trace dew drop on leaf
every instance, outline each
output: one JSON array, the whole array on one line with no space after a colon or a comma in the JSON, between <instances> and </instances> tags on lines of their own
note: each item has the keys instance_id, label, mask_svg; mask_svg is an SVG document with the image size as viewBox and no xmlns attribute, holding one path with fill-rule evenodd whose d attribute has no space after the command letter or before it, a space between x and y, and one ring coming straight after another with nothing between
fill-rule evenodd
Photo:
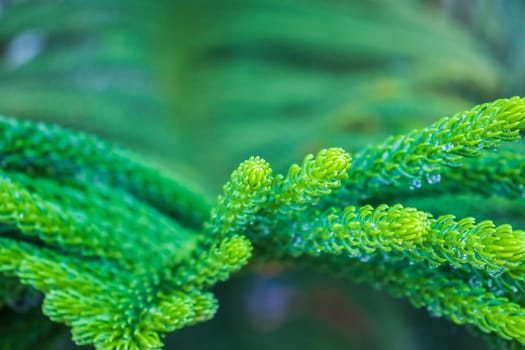
<instances>
[{"instance_id":1,"label":"dew drop on leaf","mask_svg":"<svg viewBox=\"0 0 525 350\"><path fill-rule=\"evenodd\" d=\"M481 281L476 277L478 276L472 276L469 280L469 285L474 288L481 287L482 285Z\"/></svg>"},{"instance_id":2,"label":"dew drop on leaf","mask_svg":"<svg viewBox=\"0 0 525 350\"><path fill-rule=\"evenodd\" d=\"M432 184L431 185L439 183L441 180L441 174L437 173L438 174L428 174L426 177L428 184Z\"/></svg>"},{"instance_id":3,"label":"dew drop on leaf","mask_svg":"<svg viewBox=\"0 0 525 350\"><path fill-rule=\"evenodd\" d=\"M421 180L419 179L413 179L411 183L409 188L411 189L409 190L413 190L421 188L422 184Z\"/></svg>"},{"instance_id":4,"label":"dew drop on leaf","mask_svg":"<svg viewBox=\"0 0 525 350\"><path fill-rule=\"evenodd\" d=\"M447 143L442 145L441 148L442 150L447 151L451 150L454 146L453 143L449 142Z\"/></svg>"},{"instance_id":5,"label":"dew drop on leaf","mask_svg":"<svg viewBox=\"0 0 525 350\"><path fill-rule=\"evenodd\" d=\"M497 267L493 268L489 268L487 272L488 272L490 276L495 277L500 277L503 272L503 268L501 267Z\"/></svg>"}]
</instances>

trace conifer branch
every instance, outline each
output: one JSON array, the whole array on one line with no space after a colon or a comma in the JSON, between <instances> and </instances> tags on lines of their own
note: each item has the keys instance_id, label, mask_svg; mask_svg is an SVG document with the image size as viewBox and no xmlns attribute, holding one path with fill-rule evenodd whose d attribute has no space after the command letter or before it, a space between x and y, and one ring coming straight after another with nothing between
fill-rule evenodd
<instances>
[{"instance_id":1,"label":"conifer branch","mask_svg":"<svg viewBox=\"0 0 525 350\"><path fill-rule=\"evenodd\" d=\"M124 149L83 133L64 129L54 125L24 121L4 117L0 117L0 157L2 161L2 167L6 172L16 171L38 176L51 177L66 183L75 183L79 181L99 183L131 193L139 199L150 203L160 210L194 226L202 223L210 208L201 196L189 189L171 176L147 164L137 156Z\"/></svg>"},{"instance_id":2,"label":"conifer branch","mask_svg":"<svg viewBox=\"0 0 525 350\"><path fill-rule=\"evenodd\" d=\"M426 307L431 314L437 317L445 316L457 324L472 324L485 333L494 333L506 340L513 340L525 344L525 310L518 304L511 301L507 297L498 296L479 285L473 285L448 273L441 269L432 269L420 264L402 264L374 259L366 262L364 267L361 261L331 257L323 260L304 260L310 264L317 264L328 271L346 278L350 277L355 281L368 283L376 287L384 289L396 297L405 297L416 307Z\"/></svg>"},{"instance_id":3,"label":"conifer branch","mask_svg":"<svg viewBox=\"0 0 525 350\"><path fill-rule=\"evenodd\" d=\"M366 148L355 155L353 165L349 172L349 176L341 190L336 194L344 203L365 200L374 194L389 188L420 188L423 182L436 183L446 167L460 167L464 158L480 157L483 150L497 149L502 141L513 141L519 139L521 131L525 130L525 98L513 97L479 105L468 111L459 113L450 118L445 118L426 128L413 131L407 134L389 138L382 144Z\"/></svg>"},{"instance_id":4,"label":"conifer branch","mask_svg":"<svg viewBox=\"0 0 525 350\"><path fill-rule=\"evenodd\" d=\"M508 152L500 152L493 154L486 154L482 157L465 160L460 167L444 168L442 173L434 175L430 181L422 182L420 188L416 189L412 187L404 188L389 187L380 192L374 193L369 199L370 203L401 202L415 198L433 197L445 194L455 195L468 194L477 194L487 197L506 197L510 199L520 199L525 197L525 158L519 154ZM513 209L517 210L518 206L513 203Z\"/></svg>"},{"instance_id":5,"label":"conifer branch","mask_svg":"<svg viewBox=\"0 0 525 350\"><path fill-rule=\"evenodd\" d=\"M44 294L43 312L51 319L71 326L74 342L84 345L94 345L100 349L156 349L162 346L162 334L192 323L209 319L215 312L217 304L213 296L203 290L245 264L250 252L250 244L245 238L236 236L222 242L218 240L210 245L203 244L203 235L187 226L201 227L199 211L207 207L200 196L154 169L140 163L130 154L90 136L40 124L2 119L0 129L6 137L0 149L4 166L0 178L2 201L0 211L0 273L11 281L14 276L24 285L29 285ZM201 277L183 285L187 262L196 252L204 252L199 255ZM2 304L22 287L16 283L2 294ZM173 201L177 214L165 208L168 203L154 192L163 191L167 201ZM204 254L211 246L214 250Z\"/></svg>"},{"instance_id":6,"label":"conifer branch","mask_svg":"<svg viewBox=\"0 0 525 350\"><path fill-rule=\"evenodd\" d=\"M465 192L480 193L487 196L497 195L506 196L513 198L519 198L525 196L525 159L522 155L509 152L499 152L495 154L488 154L478 159L473 159L455 170L451 169L447 169L443 174L443 186L437 186L436 189L449 187L448 192Z\"/></svg>"},{"instance_id":7,"label":"conifer branch","mask_svg":"<svg viewBox=\"0 0 525 350\"><path fill-rule=\"evenodd\" d=\"M268 163L259 157L252 157L244 162L232 173L230 181L225 184L223 188L223 195L219 196L216 208L211 211L211 218L206 225L208 231L213 236L225 237L237 233L244 233L244 227L267 200L270 192L273 179L272 175L272 171Z\"/></svg>"},{"instance_id":8,"label":"conifer branch","mask_svg":"<svg viewBox=\"0 0 525 350\"><path fill-rule=\"evenodd\" d=\"M351 165L351 159L350 155L340 148L322 149L315 157L311 154L305 157L302 166L294 164L290 167L286 177L280 176L276 177L273 188L271 202L268 207L269 211L277 210L280 215L285 216L290 215L294 212L305 210L307 206L315 206L322 197L327 195L340 186L342 181L347 178L347 173Z\"/></svg>"},{"instance_id":9,"label":"conifer branch","mask_svg":"<svg viewBox=\"0 0 525 350\"><path fill-rule=\"evenodd\" d=\"M243 236L236 235L226 238L189 259L183 264L177 267L173 280L174 285L185 290L190 290L197 287L205 287L212 286L218 282L227 280L231 273L236 272L247 263L252 254L252 246L249 240Z\"/></svg>"}]
</instances>

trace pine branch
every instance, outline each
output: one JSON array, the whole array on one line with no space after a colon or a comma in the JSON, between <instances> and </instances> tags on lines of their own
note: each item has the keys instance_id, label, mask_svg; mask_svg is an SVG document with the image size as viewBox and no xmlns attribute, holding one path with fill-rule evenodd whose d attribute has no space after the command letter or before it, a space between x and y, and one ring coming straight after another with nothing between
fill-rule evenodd
<instances>
[{"instance_id":1,"label":"pine branch","mask_svg":"<svg viewBox=\"0 0 525 350\"><path fill-rule=\"evenodd\" d=\"M497 226L489 220L477 222L472 218L455 219L451 214L435 218L428 213L399 205L373 207L369 206L340 208L341 193L358 193L364 196L345 197L343 202L362 199L382 189L393 193L408 181L421 180L423 176L451 173L467 158L481 157L483 149L497 149L501 142L516 140L525 126L525 100L516 97L478 106L471 110L441 121L425 129L387 140L382 146L371 148L357 154L350 169L350 156L337 149L321 151L317 157L308 156L302 167L293 164L287 176L276 175L269 193L266 184L263 199L256 201L257 205L243 204L253 209L240 216L242 225L235 230L244 233L253 241L256 258L291 262L308 261L314 267L328 264L331 271L344 270L347 277L376 281L397 296L407 296L416 306L428 306L436 316L444 315L459 324L472 324L484 332L494 333L505 339L525 343L525 335L521 330L525 312L520 305L522 298L515 293L523 288L522 278L525 255L525 232L505 224ZM235 176L227 187L239 196L248 197L245 185L250 175L242 177ZM493 177L504 185L519 177L521 170L501 170L512 177L508 179L496 172ZM462 173L453 173L457 182L469 181L468 168ZM336 191L342 181L346 191ZM492 178L484 178L496 188ZM489 172L490 166L485 164L484 172ZM319 161L327 157L331 161Z\"/></svg>"},{"instance_id":2,"label":"pine branch","mask_svg":"<svg viewBox=\"0 0 525 350\"><path fill-rule=\"evenodd\" d=\"M49 177L69 184L79 182L93 182L116 188L134 195L139 200L147 202L179 220L195 226L199 224L208 213L209 207L202 197L173 178L164 171L157 170L154 166L146 164L138 157L128 151L89 135L64 129L54 125L21 121L0 116L0 135L2 140L0 146L3 170L10 172L24 172L31 175Z\"/></svg>"},{"instance_id":3,"label":"pine branch","mask_svg":"<svg viewBox=\"0 0 525 350\"><path fill-rule=\"evenodd\" d=\"M54 321L64 323L72 328L73 340L79 345L93 345L100 349L156 349L161 347L163 334L183 326L211 318L217 309L216 300L205 290L244 265L250 255L251 244L242 236L208 238L190 228L202 226L201 216L208 206L199 195L154 168L143 164L128 152L87 135L45 125L11 120L3 118L0 123L4 138L0 148L3 165L0 181L2 200L0 208L0 273L11 282L15 276L23 285L31 286L44 294L43 312ZM8 302L23 287L16 283L3 289L2 303Z\"/></svg>"},{"instance_id":4,"label":"pine branch","mask_svg":"<svg viewBox=\"0 0 525 350\"><path fill-rule=\"evenodd\" d=\"M449 193L453 194L474 193L489 197L494 196L504 196L510 198L523 198L525 191L525 158L520 154L508 152L499 152L495 154L486 154L481 158L466 159L460 167L444 168L442 173L430 176L426 182L422 182L420 188L409 187L405 188L389 188L375 194L370 200L376 202L395 198L425 196Z\"/></svg>"},{"instance_id":5,"label":"pine branch","mask_svg":"<svg viewBox=\"0 0 525 350\"><path fill-rule=\"evenodd\" d=\"M323 259L304 259L305 263L315 265L339 276L345 278L351 278L356 281L369 283L377 288L382 288L397 297L406 297L416 308L425 307L435 317L445 316L457 324L470 324L475 326L483 332L495 334L505 340L512 340L525 344L525 335L523 325L525 321L525 309L505 297L497 296L480 285L474 285L448 274L446 270L432 269L420 264L392 263L387 260L371 260L364 263L358 260L344 259L336 257L330 257ZM504 346L508 343L502 342Z\"/></svg>"},{"instance_id":6,"label":"pine branch","mask_svg":"<svg viewBox=\"0 0 525 350\"><path fill-rule=\"evenodd\" d=\"M375 193L390 189L407 188L418 189L423 182L436 183L446 167L461 167L464 158L480 157L483 150L497 149L502 141L513 141L519 139L519 133L525 129L525 99L517 97L509 99L503 99L477 106L471 110L459 113L450 118L445 118L427 128L416 130L404 135L389 138L381 145L368 147L355 155L353 165L349 172L349 176L341 190L337 194L337 199L331 199L335 202L352 203L365 200Z\"/></svg>"}]
</instances>

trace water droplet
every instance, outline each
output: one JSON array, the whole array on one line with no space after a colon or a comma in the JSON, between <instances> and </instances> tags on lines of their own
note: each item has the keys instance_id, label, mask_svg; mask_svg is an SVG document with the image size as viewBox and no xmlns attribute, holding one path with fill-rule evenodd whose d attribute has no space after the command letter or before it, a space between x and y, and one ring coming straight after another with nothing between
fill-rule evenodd
<instances>
[{"instance_id":1,"label":"water droplet","mask_svg":"<svg viewBox=\"0 0 525 350\"><path fill-rule=\"evenodd\" d=\"M359 256L358 257L361 262L368 262L371 258L371 256L367 254L359 254Z\"/></svg>"},{"instance_id":2,"label":"water droplet","mask_svg":"<svg viewBox=\"0 0 525 350\"><path fill-rule=\"evenodd\" d=\"M298 248L302 247L304 242L303 241L299 236L296 236L293 242L293 246L294 248Z\"/></svg>"},{"instance_id":3,"label":"water droplet","mask_svg":"<svg viewBox=\"0 0 525 350\"><path fill-rule=\"evenodd\" d=\"M426 178L428 183L432 185L433 184L439 183L441 180L441 174L437 173L438 174L427 174Z\"/></svg>"},{"instance_id":4,"label":"water droplet","mask_svg":"<svg viewBox=\"0 0 525 350\"><path fill-rule=\"evenodd\" d=\"M422 184L421 180L419 179L413 179L409 187L411 191L412 190L413 190L421 188Z\"/></svg>"},{"instance_id":5,"label":"water droplet","mask_svg":"<svg viewBox=\"0 0 525 350\"><path fill-rule=\"evenodd\" d=\"M474 288L481 287L482 285L481 281L476 277L478 276L472 276L469 280L468 282L471 287Z\"/></svg>"},{"instance_id":6,"label":"water droplet","mask_svg":"<svg viewBox=\"0 0 525 350\"><path fill-rule=\"evenodd\" d=\"M492 268L488 268L487 271L488 272L490 276L494 277L498 277L502 274L504 269L501 267L490 267Z\"/></svg>"},{"instance_id":7,"label":"water droplet","mask_svg":"<svg viewBox=\"0 0 525 350\"><path fill-rule=\"evenodd\" d=\"M449 142L447 143L442 145L441 148L442 150L447 151L451 150L454 146L453 143Z\"/></svg>"},{"instance_id":8,"label":"water droplet","mask_svg":"<svg viewBox=\"0 0 525 350\"><path fill-rule=\"evenodd\" d=\"M438 263L430 262L429 261L428 268L432 270L433 270L437 269L440 265Z\"/></svg>"},{"instance_id":9,"label":"water droplet","mask_svg":"<svg viewBox=\"0 0 525 350\"><path fill-rule=\"evenodd\" d=\"M32 31L28 31L18 35L9 42L5 54L5 60L7 65L12 69L23 65L27 63L37 56L42 51L44 47L45 40L44 36L40 33Z\"/></svg>"},{"instance_id":10,"label":"water droplet","mask_svg":"<svg viewBox=\"0 0 525 350\"><path fill-rule=\"evenodd\" d=\"M457 260L462 263L464 263L467 259L468 258L466 254L460 249L456 248L452 248L452 252L453 251L455 255Z\"/></svg>"},{"instance_id":11,"label":"water droplet","mask_svg":"<svg viewBox=\"0 0 525 350\"><path fill-rule=\"evenodd\" d=\"M435 316L436 317L441 317L442 315L442 310L440 305L436 305L432 306L433 305L428 305L426 308L427 311L431 313L431 315Z\"/></svg>"}]
</instances>

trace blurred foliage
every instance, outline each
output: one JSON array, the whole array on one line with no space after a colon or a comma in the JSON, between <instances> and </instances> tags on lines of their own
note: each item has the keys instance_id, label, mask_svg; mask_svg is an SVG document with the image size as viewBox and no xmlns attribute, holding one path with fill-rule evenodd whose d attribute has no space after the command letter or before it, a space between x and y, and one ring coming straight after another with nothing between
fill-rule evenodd
<instances>
[{"instance_id":1,"label":"blurred foliage","mask_svg":"<svg viewBox=\"0 0 525 350\"><path fill-rule=\"evenodd\" d=\"M520 3L509 1L495 9L488 1L474 1L478 6L467 6L469 22L483 23L472 30L452 19L437 4L414 1L367 0L362 2L326 1L223 0L219 1L159 1L152 3L133 1L27 1L6 2L3 9L2 39L5 56L1 76L3 98L0 107L7 114L57 122L117 140L182 168L215 193L231 168L252 154L261 154L280 170L293 159L328 144L337 144L351 150L368 142L427 123L439 116L452 113L472 104L519 92L519 52L523 49L518 35L511 35L519 24ZM457 11L460 4L447 6ZM206 168L207 178L201 175Z\"/></svg>"},{"instance_id":2,"label":"blurred foliage","mask_svg":"<svg viewBox=\"0 0 525 350\"><path fill-rule=\"evenodd\" d=\"M516 94L525 95L525 34L522 22L525 6L521 0L441 0L370 0L355 2L336 0L213 0L142 1L120 0L1 0L0 46L4 57L0 63L0 112L8 115L51 122L95 133L135 149L177 171L188 182L197 182L212 197L237 163L255 154L269 160L278 172L307 153L329 146L341 146L352 153L365 145L425 124L479 102ZM356 348L369 348L354 338L329 345L322 340L333 333L333 326L319 329L319 316L301 317L265 331L239 319L251 316L229 296L250 294L250 278L219 288L220 295L227 300L217 320L174 335L178 348L205 348L206 341L225 342L224 348L246 348L250 337L259 337L261 348L288 348L306 333L319 335L302 344L304 349L346 348L356 340ZM424 198L406 189L404 203L438 215L453 211L460 217L472 215L524 227L522 200L490 197L491 206L485 205L485 196L439 194L440 207L432 188ZM408 316L406 306L378 295L383 307L393 319L389 324L418 325L418 330L399 337L400 327L390 328L388 341L377 348L443 348L426 343L420 336L441 322ZM358 319L374 312L366 289L359 305L365 309ZM464 337L452 337L444 330L440 338L466 348ZM239 332L224 337L228 324L235 324ZM374 318L370 329L381 329L384 320ZM287 284L297 278L290 276L277 282ZM199 331L217 335L207 340ZM524 147L514 145L510 150L520 152ZM281 327L293 327L297 331L283 331ZM369 201L385 201L387 196ZM280 342L269 341L279 336ZM314 283L304 289L316 288Z\"/></svg>"}]
</instances>

